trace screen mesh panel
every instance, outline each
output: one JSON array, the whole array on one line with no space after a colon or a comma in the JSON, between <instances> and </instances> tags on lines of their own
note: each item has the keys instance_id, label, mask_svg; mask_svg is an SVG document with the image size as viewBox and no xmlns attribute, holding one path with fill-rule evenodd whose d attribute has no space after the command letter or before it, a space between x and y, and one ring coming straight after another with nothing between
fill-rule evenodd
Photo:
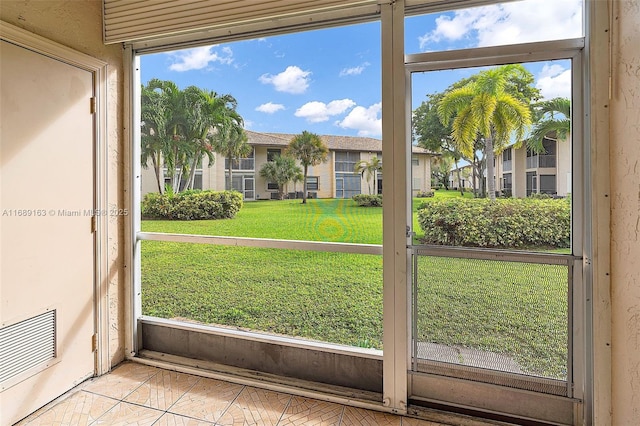
<instances>
[{"instance_id":1,"label":"screen mesh panel","mask_svg":"<svg viewBox=\"0 0 640 426\"><path fill-rule=\"evenodd\" d=\"M414 371L427 372L553 393L566 393L568 346L568 288L569 266L495 260L425 256L416 256L414 268ZM540 378L535 386L528 384L531 378Z\"/></svg>"}]
</instances>

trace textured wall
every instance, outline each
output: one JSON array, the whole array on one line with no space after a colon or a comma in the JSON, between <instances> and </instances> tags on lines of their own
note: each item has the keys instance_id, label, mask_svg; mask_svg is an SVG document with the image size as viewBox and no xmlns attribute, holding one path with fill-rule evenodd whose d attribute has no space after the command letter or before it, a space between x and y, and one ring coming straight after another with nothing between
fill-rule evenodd
<instances>
[{"instance_id":1,"label":"textured wall","mask_svg":"<svg viewBox=\"0 0 640 426\"><path fill-rule=\"evenodd\" d=\"M612 39L612 72L610 149L611 179L611 291L612 313L612 425L627 425L640 424L640 47L640 0L617 0L613 2Z\"/></svg>"},{"instance_id":2,"label":"textured wall","mask_svg":"<svg viewBox=\"0 0 640 426\"><path fill-rule=\"evenodd\" d=\"M108 201L110 207L124 208L123 175L123 133L122 116L123 82L123 58L121 45L105 46L102 42L102 5L100 0L52 1L53 0L25 1L0 0L0 20L4 21L108 63L108 109L107 113L108 161ZM110 309L110 346L109 350L112 366L124 358L123 341L123 261L123 240L124 217L110 217L108 232L108 276L109 284L108 293Z\"/></svg>"}]
</instances>

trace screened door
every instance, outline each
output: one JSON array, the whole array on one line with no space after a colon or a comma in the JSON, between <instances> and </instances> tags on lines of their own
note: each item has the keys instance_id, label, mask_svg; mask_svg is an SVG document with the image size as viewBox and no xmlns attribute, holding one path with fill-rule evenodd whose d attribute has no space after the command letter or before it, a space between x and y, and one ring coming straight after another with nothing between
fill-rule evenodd
<instances>
[{"instance_id":1,"label":"screened door","mask_svg":"<svg viewBox=\"0 0 640 426\"><path fill-rule=\"evenodd\" d=\"M580 281L579 239L576 235L580 215L570 189L552 197L500 196L500 187L488 187L488 181L502 182L506 179L527 179L527 196L535 192L535 182L526 168L527 141L518 138L517 128L501 140L498 133L501 129L493 126L487 136L480 127L468 142L472 145L465 153L463 136L455 130L474 118L469 111L481 100L489 96L483 83L505 73L504 88L496 103L510 95L510 102L522 102L521 112L528 117L529 109L536 101L525 97L521 79L541 64L528 62L492 63L491 57L479 67L468 66L463 70L439 70L440 64L430 64L428 53L409 59L407 76L414 107L412 118L413 133L424 143L436 138L450 138L450 148L462 152L461 164L452 165L446 177L457 167L472 167L478 177L473 192L437 190L432 198L414 198L412 211L416 212L408 226L412 230L413 244L408 247L411 266L411 355L409 398L419 404L508 415L573 425L575 405L580 403L575 393L576 356L574 350L577 340L575 298ZM556 58L549 52L548 64L571 69L577 59ZM514 158L508 174L503 174L502 152L513 148ZM449 79L452 83L440 93L428 90L430 82ZM571 170L572 156L557 157L558 166ZM569 132L563 141L569 153L577 149L571 142L572 136ZM494 118L498 127L505 124L497 107ZM433 126L432 117L443 127ZM491 135L493 145L486 145Z\"/></svg>"}]
</instances>

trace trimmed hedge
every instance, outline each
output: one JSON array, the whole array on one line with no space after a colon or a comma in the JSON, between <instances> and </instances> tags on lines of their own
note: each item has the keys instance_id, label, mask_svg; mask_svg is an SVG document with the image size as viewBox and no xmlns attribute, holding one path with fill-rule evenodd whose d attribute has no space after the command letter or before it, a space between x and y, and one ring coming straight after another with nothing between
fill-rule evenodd
<instances>
[{"instance_id":1,"label":"trimmed hedge","mask_svg":"<svg viewBox=\"0 0 640 426\"><path fill-rule=\"evenodd\" d=\"M453 198L426 202L418 209L418 221L424 233L423 243L428 244L500 248L530 248L534 247L565 248L570 246L570 201L566 199L498 199L492 202L487 199L463 199Z\"/></svg>"},{"instance_id":2,"label":"trimmed hedge","mask_svg":"<svg viewBox=\"0 0 640 426\"><path fill-rule=\"evenodd\" d=\"M235 191L210 191L190 190L174 195L151 193L145 195L142 202L141 210L143 218L179 220L200 220L233 218L241 208L243 203L242 194Z\"/></svg>"},{"instance_id":3,"label":"trimmed hedge","mask_svg":"<svg viewBox=\"0 0 640 426\"><path fill-rule=\"evenodd\" d=\"M373 195L365 194L357 194L352 197L358 206L365 207L382 207L382 195L378 194Z\"/></svg>"},{"instance_id":4,"label":"trimmed hedge","mask_svg":"<svg viewBox=\"0 0 640 426\"><path fill-rule=\"evenodd\" d=\"M430 198L434 197L434 192L432 191L423 191L421 190L417 192L416 197L419 198Z\"/></svg>"}]
</instances>

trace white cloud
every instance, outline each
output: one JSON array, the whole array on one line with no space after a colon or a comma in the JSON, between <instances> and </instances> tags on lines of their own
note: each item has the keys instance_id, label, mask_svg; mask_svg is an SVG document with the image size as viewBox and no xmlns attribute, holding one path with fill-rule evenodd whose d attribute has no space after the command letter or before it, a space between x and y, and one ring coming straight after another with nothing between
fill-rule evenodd
<instances>
[{"instance_id":1,"label":"white cloud","mask_svg":"<svg viewBox=\"0 0 640 426\"><path fill-rule=\"evenodd\" d=\"M350 68L345 68L340 71L339 76L341 77L345 76L360 75L365 69L367 67L371 64L367 62L364 62L364 63L358 66Z\"/></svg>"},{"instance_id":2,"label":"white cloud","mask_svg":"<svg viewBox=\"0 0 640 426\"><path fill-rule=\"evenodd\" d=\"M432 31L419 38L420 48L424 50L433 42L447 41L452 42L467 39L470 44L464 47L483 46L490 46L577 37L581 36L582 20L582 0L528 0L524 1L509 2L499 5L494 5L456 11L453 15L441 15L436 20L436 28Z\"/></svg>"},{"instance_id":3,"label":"white cloud","mask_svg":"<svg viewBox=\"0 0 640 426\"><path fill-rule=\"evenodd\" d=\"M343 128L350 129L358 130L358 136L380 136L382 132L381 110L382 104L380 103L376 103L367 108L360 106L355 107L351 111L342 121L336 122L337 125Z\"/></svg>"},{"instance_id":4,"label":"white cloud","mask_svg":"<svg viewBox=\"0 0 640 426\"><path fill-rule=\"evenodd\" d=\"M331 116L338 115L343 113L355 105L355 102L350 99L333 100L327 104L317 101L308 102L295 111L295 116L304 118L309 122L314 123L328 121Z\"/></svg>"},{"instance_id":5,"label":"white cloud","mask_svg":"<svg viewBox=\"0 0 640 426\"><path fill-rule=\"evenodd\" d=\"M304 93L309 86L311 71L304 71L296 66L289 66L282 72L276 75L264 74L258 80L264 84L273 84L273 85L277 91L295 94L299 94Z\"/></svg>"},{"instance_id":6,"label":"white cloud","mask_svg":"<svg viewBox=\"0 0 640 426\"><path fill-rule=\"evenodd\" d=\"M256 107L255 110L257 111L269 114L272 114L278 111L283 110L285 109L284 105L280 104L275 104L271 102L269 102Z\"/></svg>"},{"instance_id":7,"label":"white cloud","mask_svg":"<svg viewBox=\"0 0 640 426\"><path fill-rule=\"evenodd\" d=\"M571 98L571 70L556 64L551 65L545 64L542 69L537 78L536 86L541 92L542 96L546 99L551 99L557 97Z\"/></svg>"},{"instance_id":8,"label":"white cloud","mask_svg":"<svg viewBox=\"0 0 640 426\"><path fill-rule=\"evenodd\" d=\"M181 72L202 69L208 67L211 63L216 62L227 65L231 64L233 61L233 53L230 47L223 47L220 52L212 50L217 46L206 46L173 52L170 55L174 61L169 67L169 70Z\"/></svg>"}]
</instances>

